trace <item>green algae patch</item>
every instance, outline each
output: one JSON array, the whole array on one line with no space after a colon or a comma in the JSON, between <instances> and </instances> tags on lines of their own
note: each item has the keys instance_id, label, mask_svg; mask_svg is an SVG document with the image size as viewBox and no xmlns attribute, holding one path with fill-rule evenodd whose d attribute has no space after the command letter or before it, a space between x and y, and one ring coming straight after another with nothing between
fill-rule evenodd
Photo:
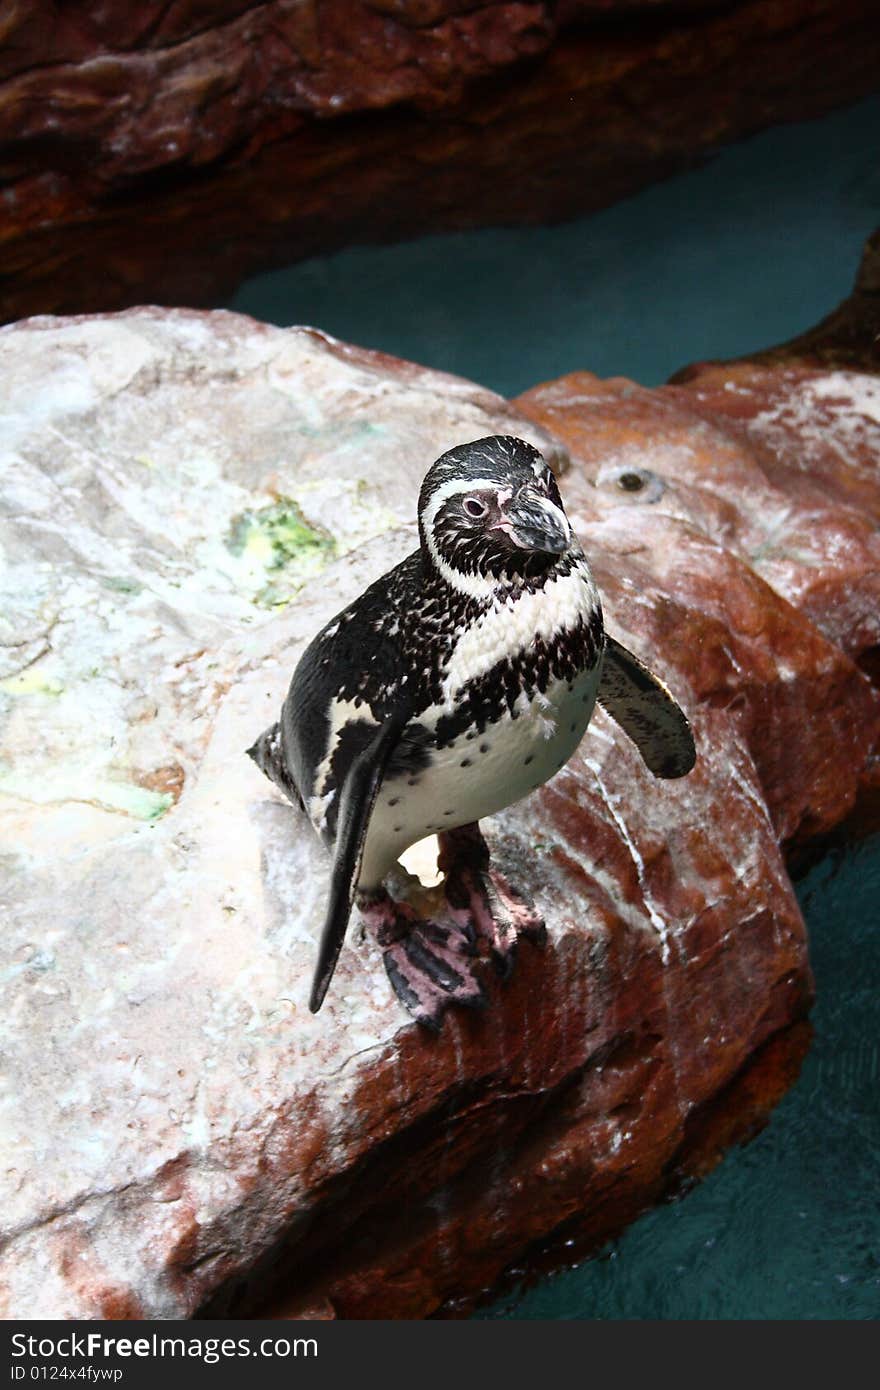
<instances>
[{"instance_id":1,"label":"green algae patch","mask_svg":"<svg viewBox=\"0 0 880 1390\"><path fill-rule=\"evenodd\" d=\"M261 607L272 608L285 605L308 579L319 572L336 555L336 543L332 536L305 521L297 503L289 498L281 498L275 503L259 509L245 511L234 519L226 540L227 550L247 564L264 571L265 581L254 594L253 601Z\"/></svg>"},{"instance_id":2,"label":"green algae patch","mask_svg":"<svg viewBox=\"0 0 880 1390\"><path fill-rule=\"evenodd\" d=\"M133 783L100 778L89 791L88 795L81 798L104 809L123 814L145 823L154 823L161 819L174 803L174 796L169 793L152 790Z\"/></svg>"},{"instance_id":3,"label":"green algae patch","mask_svg":"<svg viewBox=\"0 0 880 1390\"><path fill-rule=\"evenodd\" d=\"M130 784L123 784L120 794L116 795L114 809L119 809L137 819L150 823L154 823L161 819L174 803L174 797L171 793L154 791Z\"/></svg>"},{"instance_id":4,"label":"green algae patch","mask_svg":"<svg viewBox=\"0 0 880 1390\"><path fill-rule=\"evenodd\" d=\"M114 592L137 595L142 592L143 586L138 580L121 576L103 576L100 581L104 587Z\"/></svg>"}]
</instances>

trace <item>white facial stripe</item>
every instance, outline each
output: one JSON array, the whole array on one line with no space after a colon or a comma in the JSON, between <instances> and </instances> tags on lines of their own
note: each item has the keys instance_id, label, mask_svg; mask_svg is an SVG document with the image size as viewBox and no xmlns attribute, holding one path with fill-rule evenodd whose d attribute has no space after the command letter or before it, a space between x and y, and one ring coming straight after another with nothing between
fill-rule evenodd
<instances>
[{"instance_id":1,"label":"white facial stripe","mask_svg":"<svg viewBox=\"0 0 880 1390\"><path fill-rule=\"evenodd\" d=\"M423 519L425 530L430 534L437 516L444 503L451 497L481 490L488 490L498 494L499 488L497 480L490 478L480 478L465 480L453 478L440 485L431 498ZM512 495L509 489L507 495Z\"/></svg>"},{"instance_id":2,"label":"white facial stripe","mask_svg":"<svg viewBox=\"0 0 880 1390\"><path fill-rule=\"evenodd\" d=\"M446 562L439 552L434 539L433 530L434 523L444 503L451 497L485 489L497 492L498 484L494 479L482 478L469 480L451 479L441 485L434 494L422 519L424 532L433 563L445 580L457 591L476 598L488 597L494 592L498 581L489 576L465 573L455 569Z\"/></svg>"},{"instance_id":3,"label":"white facial stripe","mask_svg":"<svg viewBox=\"0 0 880 1390\"><path fill-rule=\"evenodd\" d=\"M573 629L581 619L587 620L599 606L598 592L586 562L582 561L567 575L548 578L542 589L532 593L525 591L514 597L496 592L492 605L459 639L448 662L442 688L445 709L449 711L455 707L458 694L467 683L489 672L499 662L529 649L537 638L549 639L563 631Z\"/></svg>"}]
</instances>

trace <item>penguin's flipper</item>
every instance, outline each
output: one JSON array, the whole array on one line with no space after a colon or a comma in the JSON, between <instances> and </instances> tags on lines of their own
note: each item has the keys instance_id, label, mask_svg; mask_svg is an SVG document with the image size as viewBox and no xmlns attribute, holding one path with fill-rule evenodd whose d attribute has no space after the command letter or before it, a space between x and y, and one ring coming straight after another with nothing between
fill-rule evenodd
<instances>
[{"instance_id":1,"label":"penguin's flipper","mask_svg":"<svg viewBox=\"0 0 880 1390\"><path fill-rule=\"evenodd\" d=\"M388 761L406 724L406 716L385 722L351 763L341 791L336 827L333 864L328 903L309 1004L312 1014L319 1011L331 980L344 940L355 893L370 818Z\"/></svg>"},{"instance_id":2,"label":"penguin's flipper","mask_svg":"<svg viewBox=\"0 0 880 1390\"><path fill-rule=\"evenodd\" d=\"M284 755L280 723L276 722L262 734L246 752L266 776L296 805L304 809L303 799L289 769Z\"/></svg>"},{"instance_id":3,"label":"penguin's flipper","mask_svg":"<svg viewBox=\"0 0 880 1390\"><path fill-rule=\"evenodd\" d=\"M666 685L634 655L611 637L607 635L603 666L597 696L598 701L637 746L648 768L659 778L679 778L690 772L696 762L696 751L690 724Z\"/></svg>"}]
</instances>

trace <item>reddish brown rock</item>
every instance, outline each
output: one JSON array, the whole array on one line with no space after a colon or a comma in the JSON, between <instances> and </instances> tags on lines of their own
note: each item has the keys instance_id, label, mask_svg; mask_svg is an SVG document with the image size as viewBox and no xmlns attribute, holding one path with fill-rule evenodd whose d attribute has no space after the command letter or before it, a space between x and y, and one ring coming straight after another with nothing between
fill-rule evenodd
<instances>
[{"instance_id":1,"label":"reddish brown rock","mask_svg":"<svg viewBox=\"0 0 880 1390\"><path fill-rule=\"evenodd\" d=\"M0 82L0 180L4 197L1 317L114 308L145 301L208 304L229 295L245 274L353 241L379 240L491 222L545 221L600 207L703 156L724 142L776 122L818 114L876 89L880 76L874 0L754 0L633 3L629 0L501 0L474 8L460 0L316 0L292 6L282 0L95 6L42 3L7 5Z\"/></svg>"},{"instance_id":2,"label":"reddish brown rock","mask_svg":"<svg viewBox=\"0 0 880 1390\"><path fill-rule=\"evenodd\" d=\"M867 596L878 560L866 537L843 522L872 513L869 447L851 424L866 378L807 377L828 442L860 477L860 503L828 500L820 521L842 544L801 550L815 525L816 497L787 480L788 431L802 430L800 415L784 411L757 451L706 401L578 376L509 404L466 384L302 331L281 332L235 316L140 311L115 318L22 324L0 335L7 403L4 540L15 567L1 610L4 860L12 885L0 1042L12 1083L0 1093L0 1283L6 1316L154 1316L282 1311L286 1316L415 1317L462 1311L534 1247L561 1237L586 1250L717 1159L721 1146L754 1130L798 1065L811 989L805 931L780 848L839 824L871 770L880 738L880 697L857 663L869 638L866 603L843 604L845 587ZM375 949L352 933L321 1015L305 1005L327 864L309 829L242 754L280 700L303 642L338 608L412 545L411 513L421 472L443 443L492 431L526 431L549 448L544 426L571 452L562 483L571 518L596 567L610 628L666 678L693 720L699 762L685 780L656 783L610 718L599 712L573 761L538 794L485 824L496 861L546 912L547 946L524 946L512 981L492 984L489 1012L450 1017L439 1038L427 1037L396 1004ZM278 550L281 521L310 545ZM771 512L779 553L766 557Z\"/></svg>"},{"instance_id":3,"label":"reddish brown rock","mask_svg":"<svg viewBox=\"0 0 880 1390\"><path fill-rule=\"evenodd\" d=\"M880 388L871 376L850 373L823 373L795 368L764 368L744 363L700 370L683 385L651 391L622 379L603 381L582 372L527 392L520 402L532 417L556 431L583 465L590 484L584 502L604 515L642 517L673 516L692 525L752 567L778 594L803 611L824 635L858 660L880 643L880 538L877 530L880 502L876 461L880 447Z\"/></svg>"}]
</instances>

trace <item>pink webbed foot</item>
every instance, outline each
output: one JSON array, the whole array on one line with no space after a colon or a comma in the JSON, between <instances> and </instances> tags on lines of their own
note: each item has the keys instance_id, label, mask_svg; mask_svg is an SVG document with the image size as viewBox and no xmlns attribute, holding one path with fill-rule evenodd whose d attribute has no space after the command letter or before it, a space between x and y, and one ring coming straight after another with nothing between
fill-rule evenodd
<instances>
[{"instance_id":1,"label":"pink webbed foot","mask_svg":"<svg viewBox=\"0 0 880 1390\"><path fill-rule=\"evenodd\" d=\"M515 963L518 939L521 935L540 944L546 936L544 920L534 907L518 896L501 873L490 867L488 848L476 823L441 834L438 867L446 874L445 893L451 916L459 925L471 924L479 939L485 942L499 975L508 978Z\"/></svg>"},{"instance_id":2,"label":"pink webbed foot","mask_svg":"<svg viewBox=\"0 0 880 1390\"><path fill-rule=\"evenodd\" d=\"M471 924L441 923L422 919L407 905L395 901L384 891L370 895L358 895L358 906L362 918L381 948L388 977L400 1002L421 1025L439 1032L444 1013L452 1004L478 1009L486 1004L485 991L475 971L476 952Z\"/></svg>"}]
</instances>

